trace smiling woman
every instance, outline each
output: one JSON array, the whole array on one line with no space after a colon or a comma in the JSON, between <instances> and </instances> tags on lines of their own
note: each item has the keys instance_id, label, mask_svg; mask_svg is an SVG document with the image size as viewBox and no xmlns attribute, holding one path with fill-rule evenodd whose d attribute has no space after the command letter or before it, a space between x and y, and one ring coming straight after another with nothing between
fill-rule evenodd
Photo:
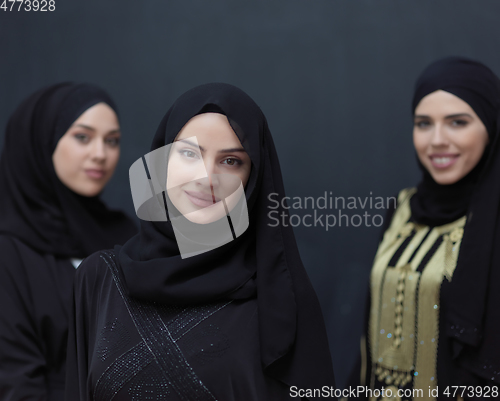
<instances>
[{"instance_id":1,"label":"smiling woman","mask_svg":"<svg viewBox=\"0 0 500 401\"><path fill-rule=\"evenodd\" d=\"M177 136L170 152L167 180L167 192L170 200L177 210L193 222L203 224L215 221L227 213L222 202L228 202L230 211L238 199L235 193L239 185L246 186L251 170L251 160L229 123L226 116L216 113L203 113L192 118L182 129Z\"/></svg>"},{"instance_id":2,"label":"smiling woman","mask_svg":"<svg viewBox=\"0 0 500 401\"><path fill-rule=\"evenodd\" d=\"M288 226L269 227L267 216L270 192L285 196L277 154L265 116L255 102L241 90L229 84L208 84L194 88L180 97L165 115L152 141L151 152L131 166L131 180L139 179L139 196L151 209L143 213L140 232L123 246L96 253L84 261L77 274L69 344L67 400L106 401L164 400L277 401L295 399L290 387L318 389L335 385L327 337L320 306L300 258L292 229ZM153 211L158 205L164 208L160 214ZM238 199L234 204L230 198L235 194ZM133 200L138 211L141 203Z\"/></svg>"},{"instance_id":3,"label":"smiling woman","mask_svg":"<svg viewBox=\"0 0 500 401\"><path fill-rule=\"evenodd\" d=\"M101 102L91 107L78 117L58 143L52 157L55 171L59 179L69 188L80 195L91 197L100 193L113 174L120 156L120 128L116 114L110 106Z\"/></svg>"},{"instance_id":4,"label":"smiling woman","mask_svg":"<svg viewBox=\"0 0 500 401\"><path fill-rule=\"evenodd\" d=\"M477 166L489 141L488 133L484 125L471 106L457 96L442 90L438 90L422 98L415 110L413 139L415 148L420 161L436 182L443 185L452 184L463 178Z\"/></svg>"},{"instance_id":5,"label":"smiling woman","mask_svg":"<svg viewBox=\"0 0 500 401\"><path fill-rule=\"evenodd\" d=\"M459 397L480 398L484 393L496 398L500 381L500 312L500 257L498 243L500 239L500 81L491 70L479 62L459 57L450 57L431 64L418 79L413 100L414 124L413 139L423 177L417 188L400 191L397 208L392 215L376 254L371 274L369 316L362 348L362 362L355 375L361 383L373 390L384 388L407 399L419 399L414 391L421 391L424 399L456 399L458 386L468 390L458 392Z\"/></svg>"},{"instance_id":6,"label":"smiling woman","mask_svg":"<svg viewBox=\"0 0 500 401\"><path fill-rule=\"evenodd\" d=\"M0 165L0 306L0 397L2 401L34 400L63 401L69 307L75 269L83 258L99 249L125 242L135 231L135 225L123 213L111 211L97 198L114 172L119 156L119 125L114 103L104 90L92 85L64 83L45 88L33 94L20 105L9 120Z\"/></svg>"}]
</instances>

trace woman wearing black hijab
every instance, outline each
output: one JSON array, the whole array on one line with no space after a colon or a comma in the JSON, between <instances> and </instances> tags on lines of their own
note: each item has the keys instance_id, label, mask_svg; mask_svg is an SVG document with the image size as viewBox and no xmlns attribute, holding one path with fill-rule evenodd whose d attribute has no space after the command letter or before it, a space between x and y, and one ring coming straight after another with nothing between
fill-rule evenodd
<instances>
[{"instance_id":1,"label":"woman wearing black hijab","mask_svg":"<svg viewBox=\"0 0 500 401\"><path fill-rule=\"evenodd\" d=\"M151 202L164 208L156 214L151 206L146 214L134 198L138 214L142 219L140 233L122 246L90 256L79 269L75 283L75 318L69 332L67 400L143 400L204 400L237 401L288 400L301 391L335 385L325 328L318 301L302 264L291 228L269 224L267 215L272 205L268 195L285 196L276 150L263 113L251 98L238 88L227 84L206 84L188 91L177 100L164 117L153 140L152 151L131 168L131 181L140 176L134 166L142 166L145 188L155 188ZM176 187L170 180L173 160L179 154L192 164L202 159L208 176ZM218 193L224 176L239 179L245 194L236 204ZM226 210L222 217L207 219L204 210L221 207L223 202ZM173 147L159 157L151 156L169 144ZM169 159L167 172L158 166L165 157ZM178 175L190 170L186 167L173 172ZM280 212L287 212L280 204Z\"/></svg>"},{"instance_id":2,"label":"woman wearing black hijab","mask_svg":"<svg viewBox=\"0 0 500 401\"><path fill-rule=\"evenodd\" d=\"M63 400L64 388L68 319L75 268L81 259L97 250L125 242L136 231L133 223L124 214L108 210L97 196L112 175L119 156L119 128L114 103L102 89L86 84L62 83L45 88L33 94L18 107L8 122L0 164L0 286L0 399L7 401L30 400Z\"/></svg>"},{"instance_id":3,"label":"woman wearing black hijab","mask_svg":"<svg viewBox=\"0 0 500 401\"><path fill-rule=\"evenodd\" d=\"M371 274L369 318L367 333L367 349L361 371L361 383L372 389L390 389L394 396L400 390L401 399L412 399L411 389L421 389L422 393L413 393L413 399L497 398L500 381L500 257L500 140L499 136L500 82L493 72L481 63L461 57L449 57L431 64L418 79L413 100L414 129L413 139L423 177L417 189L406 189L400 192L397 207L380 243Z\"/></svg>"}]
</instances>

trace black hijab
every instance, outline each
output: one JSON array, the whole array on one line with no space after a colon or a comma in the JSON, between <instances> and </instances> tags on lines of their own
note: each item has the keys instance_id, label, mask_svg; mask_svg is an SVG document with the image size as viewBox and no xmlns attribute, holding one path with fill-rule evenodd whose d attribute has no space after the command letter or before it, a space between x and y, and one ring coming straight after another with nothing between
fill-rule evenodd
<instances>
[{"instance_id":1,"label":"black hijab","mask_svg":"<svg viewBox=\"0 0 500 401\"><path fill-rule=\"evenodd\" d=\"M179 131L192 117L203 112L218 110L226 116L252 161L252 169L245 191L251 225L243 234L227 244L208 252L185 259L181 259L171 223L142 221L140 232L122 247L117 247L118 258L130 295L139 299L172 304L202 304L224 299L244 299L257 295L262 366L266 373L288 385L295 385L301 388L319 388L324 385L334 385L333 373L325 327L319 303L301 261L292 229L281 225L272 228L267 215L272 205L268 197L273 192L280 199L285 196L282 178L277 155L265 116L257 105L246 93L229 84L214 83L200 86L188 91L177 100L164 117L153 140L151 151L173 142ZM287 213L281 206L277 211Z\"/></svg>"},{"instance_id":2,"label":"black hijab","mask_svg":"<svg viewBox=\"0 0 500 401\"><path fill-rule=\"evenodd\" d=\"M85 84L61 83L39 90L21 103L8 121L3 149L0 161L0 232L14 236L39 252L45 254L51 254L61 257L84 257L98 250L112 247L118 243L123 243L136 232L133 222L123 213L109 210L98 197L84 197L73 192L58 179L52 161L52 156L59 140L78 117L89 108L103 101L116 111L114 103L106 92L96 86Z\"/></svg>"},{"instance_id":3,"label":"black hijab","mask_svg":"<svg viewBox=\"0 0 500 401\"><path fill-rule=\"evenodd\" d=\"M452 93L470 105L486 127L489 138L489 143L479 163L466 177L451 185L438 185L421 165L423 178L411 200L412 217L419 223L434 226L445 224L467 214L467 220L456 269L451 282L444 281L442 287L442 322L445 336L452 340L452 354L457 364L488 380L500 383L500 270L500 212L500 136L499 132L500 100L500 81L490 69L476 61L460 57L449 57L431 64L418 79L413 102L413 112L423 97L439 89Z\"/></svg>"}]
</instances>

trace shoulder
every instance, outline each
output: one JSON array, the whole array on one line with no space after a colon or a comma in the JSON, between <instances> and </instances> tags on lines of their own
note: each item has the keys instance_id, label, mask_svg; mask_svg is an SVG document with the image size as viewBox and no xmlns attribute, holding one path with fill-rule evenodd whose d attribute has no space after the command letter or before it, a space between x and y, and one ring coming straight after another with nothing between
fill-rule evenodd
<instances>
[{"instance_id":1,"label":"shoulder","mask_svg":"<svg viewBox=\"0 0 500 401\"><path fill-rule=\"evenodd\" d=\"M30 269L34 266L38 266L42 263L45 263L42 256L35 250L18 239L8 234L0 234L0 274L4 273L8 271L13 275L17 276L26 270Z\"/></svg>"},{"instance_id":2,"label":"shoulder","mask_svg":"<svg viewBox=\"0 0 500 401\"><path fill-rule=\"evenodd\" d=\"M13 236L6 234L0 234L0 251L2 255L2 260L6 254L11 255L16 254L18 255L28 253L38 254L34 249L24 243L20 240Z\"/></svg>"},{"instance_id":3,"label":"shoulder","mask_svg":"<svg viewBox=\"0 0 500 401\"><path fill-rule=\"evenodd\" d=\"M7 296L11 297L10 302L32 302L31 296L33 289L45 282L48 273L47 264L42 255L35 250L11 235L2 234L0 237L0 292Z\"/></svg>"},{"instance_id":4,"label":"shoulder","mask_svg":"<svg viewBox=\"0 0 500 401\"><path fill-rule=\"evenodd\" d=\"M405 189L400 190L396 197L394 197L396 200L395 204L388 210L388 214L391 218L396 215L403 214L407 215L410 211L410 208L409 204L410 200L417 190L415 187L403 188Z\"/></svg>"},{"instance_id":5,"label":"shoulder","mask_svg":"<svg viewBox=\"0 0 500 401\"><path fill-rule=\"evenodd\" d=\"M105 282L109 281L112 276L107 262L108 256L112 251L97 251L84 259L76 270L75 279L75 289L84 287L89 288L96 288L103 285Z\"/></svg>"},{"instance_id":6,"label":"shoulder","mask_svg":"<svg viewBox=\"0 0 500 401\"><path fill-rule=\"evenodd\" d=\"M416 187L411 187L409 188L405 188L399 191L397 195L390 198L396 200L388 205L391 205L387 208L382 227L382 236L380 237L380 241L383 241L384 233L396 224L401 223L403 219L405 223L410 216L411 210L409 206L409 201L416 192Z\"/></svg>"},{"instance_id":7,"label":"shoulder","mask_svg":"<svg viewBox=\"0 0 500 401\"><path fill-rule=\"evenodd\" d=\"M76 310L84 316L90 321L100 314L100 310L107 307L109 299L115 297L118 292L109 264L108 255L111 251L98 251L85 258L75 272L75 276L73 284L73 294Z\"/></svg>"},{"instance_id":8,"label":"shoulder","mask_svg":"<svg viewBox=\"0 0 500 401\"><path fill-rule=\"evenodd\" d=\"M416 187L408 187L410 188L406 188L399 191L397 199L397 204L399 205L405 202L405 201L409 201L409 200L417 191Z\"/></svg>"}]
</instances>

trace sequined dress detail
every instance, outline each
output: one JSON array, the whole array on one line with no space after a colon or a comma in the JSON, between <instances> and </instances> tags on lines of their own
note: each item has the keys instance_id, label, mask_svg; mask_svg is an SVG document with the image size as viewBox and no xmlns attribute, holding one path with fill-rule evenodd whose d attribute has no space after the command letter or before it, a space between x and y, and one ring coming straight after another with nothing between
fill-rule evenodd
<instances>
[{"instance_id":1,"label":"sequined dress detail","mask_svg":"<svg viewBox=\"0 0 500 401\"><path fill-rule=\"evenodd\" d=\"M370 389L390 389L395 396L398 389L422 389L421 393L413 392L419 400L434 400L429 391L438 387L437 368L437 351L439 339L440 289L443 280L452 280L457 261L466 219L465 216L451 223L433 228L412 222L409 201L416 189L405 189L398 196L398 207L379 247L375 258L370 281L371 302L368 335L368 350L371 361L371 373L366 384ZM411 400L410 396L402 400Z\"/></svg>"}]
</instances>

